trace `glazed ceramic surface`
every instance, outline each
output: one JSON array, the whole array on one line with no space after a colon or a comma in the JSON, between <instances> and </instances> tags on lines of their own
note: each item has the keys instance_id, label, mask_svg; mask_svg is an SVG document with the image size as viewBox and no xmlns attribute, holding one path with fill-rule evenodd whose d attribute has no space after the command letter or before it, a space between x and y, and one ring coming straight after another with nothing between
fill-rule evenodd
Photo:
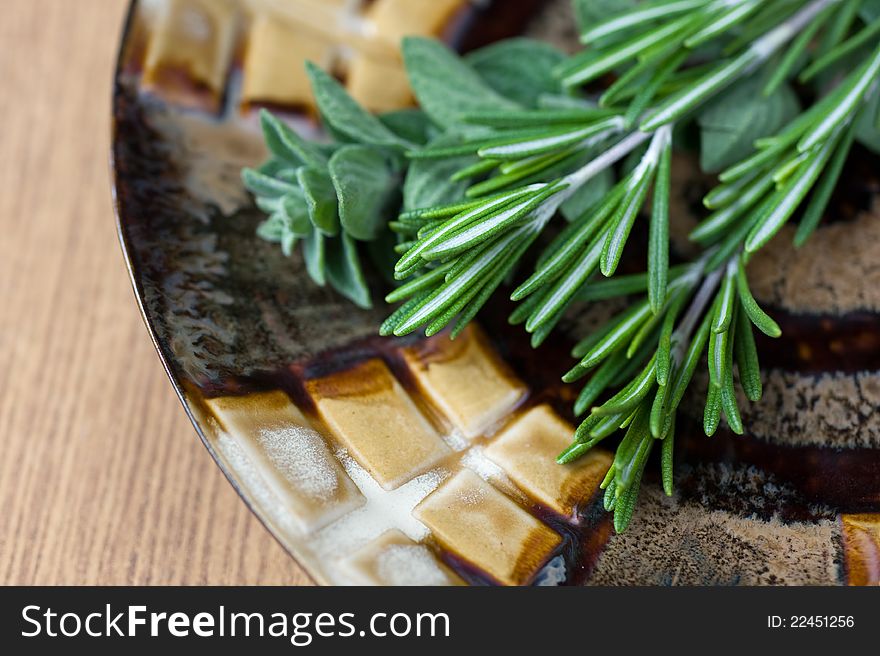
<instances>
[{"instance_id":1,"label":"glazed ceramic surface","mask_svg":"<svg viewBox=\"0 0 880 656\"><path fill-rule=\"evenodd\" d=\"M753 261L754 290L783 326L784 340L759 344L765 371L765 399L743 411L749 434L701 436L699 387L687 405L677 451L676 495L666 498L655 477L648 475L629 531L615 536L596 491L612 455L600 449L574 465L557 466L553 459L569 443L574 420L569 411L576 390L559 382L572 343L618 308L612 304L584 305L563 322L557 338L533 352L525 335L507 326L508 305L496 300L461 338L390 339L375 336L387 309L360 310L308 278L298 253L288 258L253 232L261 217L239 181L239 170L265 158L254 109L269 104L301 131L317 134L305 81L278 74L278 57L318 60L343 78L351 93L378 111L403 106L409 100L404 86L377 87L374 79L396 79L401 70L386 44L402 30L436 34L463 48L525 29L563 40L572 23L562 3L522 3L517 16L460 2L430 3L433 12L395 13L393 0L375 0L366 14L352 2L157 0L133 4L123 37L113 101L115 190L120 236L141 310L169 376L207 449L254 512L318 582L333 584L862 584L880 581L880 297L876 163L867 154L856 162L835 206L841 220L829 222L805 250L795 253L781 238ZM684 160L675 169L690 171L675 181L675 231L686 235L705 183ZM379 31L359 31L359 21L372 21ZM679 238L673 246L682 255L689 246Z\"/></svg>"}]
</instances>

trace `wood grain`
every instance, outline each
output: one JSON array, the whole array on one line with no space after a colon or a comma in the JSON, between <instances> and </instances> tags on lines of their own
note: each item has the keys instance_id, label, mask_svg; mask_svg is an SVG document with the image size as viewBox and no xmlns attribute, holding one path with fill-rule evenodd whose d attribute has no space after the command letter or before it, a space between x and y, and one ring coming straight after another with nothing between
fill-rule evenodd
<instances>
[{"instance_id":1,"label":"wood grain","mask_svg":"<svg viewBox=\"0 0 880 656\"><path fill-rule=\"evenodd\" d=\"M0 145L0 221L0 445L0 584L304 584L308 579L244 506L199 442L169 384L138 313L115 233L107 166L111 75L127 0L5 0L0 3Z\"/></svg>"}]
</instances>

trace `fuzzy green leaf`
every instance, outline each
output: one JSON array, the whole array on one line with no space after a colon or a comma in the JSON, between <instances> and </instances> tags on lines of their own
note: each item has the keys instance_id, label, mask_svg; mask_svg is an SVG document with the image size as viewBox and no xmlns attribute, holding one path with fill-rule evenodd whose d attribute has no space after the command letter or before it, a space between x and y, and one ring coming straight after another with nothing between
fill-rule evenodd
<instances>
[{"instance_id":1,"label":"fuzzy green leaf","mask_svg":"<svg viewBox=\"0 0 880 656\"><path fill-rule=\"evenodd\" d=\"M328 236L336 236L339 231L339 222L337 214L337 197L333 182L325 169L318 169L302 167L296 173L307 204L309 218L315 227Z\"/></svg>"},{"instance_id":2,"label":"fuzzy green leaf","mask_svg":"<svg viewBox=\"0 0 880 656\"><path fill-rule=\"evenodd\" d=\"M421 107L436 124L446 127L452 127L460 124L464 115L468 113L522 108L519 104L499 94L483 81L473 68L437 40L419 37L406 37L403 41L402 50L407 73L413 90Z\"/></svg>"},{"instance_id":3,"label":"fuzzy green leaf","mask_svg":"<svg viewBox=\"0 0 880 656\"><path fill-rule=\"evenodd\" d=\"M700 164L705 172L718 172L739 161L753 152L753 144L756 139L773 134L795 116L800 109L796 95L788 85L782 84L769 96L762 95L761 90L764 83L762 76L756 75L734 85L707 105L699 114L697 120L700 127L701 137Z\"/></svg>"},{"instance_id":4,"label":"fuzzy green leaf","mask_svg":"<svg viewBox=\"0 0 880 656\"><path fill-rule=\"evenodd\" d=\"M326 237L316 229L312 229L309 235L305 238L303 253L307 272L314 282L320 286L324 286L326 283L325 263L326 259Z\"/></svg>"},{"instance_id":5,"label":"fuzzy green leaf","mask_svg":"<svg viewBox=\"0 0 880 656\"><path fill-rule=\"evenodd\" d=\"M312 62L306 62L306 68L318 107L324 120L338 132L347 136L357 143L402 148L412 148L414 144L396 135L375 116L369 113L354 100L340 83Z\"/></svg>"},{"instance_id":6,"label":"fuzzy green leaf","mask_svg":"<svg viewBox=\"0 0 880 656\"><path fill-rule=\"evenodd\" d=\"M342 226L346 232L356 239L368 241L376 238L380 231L384 229L388 220L387 207L395 192L396 179L389 169L385 158L382 153L371 147L355 145L347 145L335 152L329 162L329 172L337 193L339 217Z\"/></svg>"},{"instance_id":7,"label":"fuzzy green leaf","mask_svg":"<svg viewBox=\"0 0 880 656\"><path fill-rule=\"evenodd\" d=\"M473 157L465 156L442 159L419 159L411 161L403 186L403 206L404 210L444 205L461 199L469 183L468 180L451 181L451 176L464 166L477 160ZM455 137L444 135L431 142L431 146L443 145L459 142Z\"/></svg>"},{"instance_id":8,"label":"fuzzy green leaf","mask_svg":"<svg viewBox=\"0 0 880 656\"><path fill-rule=\"evenodd\" d=\"M273 155L296 167L303 164L314 167L323 167L328 159L317 145L303 138L294 130L264 108L260 113L261 126L267 147Z\"/></svg>"},{"instance_id":9,"label":"fuzzy green leaf","mask_svg":"<svg viewBox=\"0 0 880 656\"><path fill-rule=\"evenodd\" d=\"M855 125L855 135L857 140L863 145L871 150L875 153L880 154L880 126L878 126L878 116L880 116L880 88L874 90L874 92L859 115Z\"/></svg>"},{"instance_id":10,"label":"fuzzy green leaf","mask_svg":"<svg viewBox=\"0 0 880 656\"><path fill-rule=\"evenodd\" d=\"M528 107L536 107L540 94L556 94L562 92L562 87L552 74L553 69L566 58L564 54L549 43L527 38L513 38L500 41L472 52L465 57L465 61L471 66L490 87L503 96Z\"/></svg>"},{"instance_id":11,"label":"fuzzy green leaf","mask_svg":"<svg viewBox=\"0 0 880 656\"><path fill-rule=\"evenodd\" d=\"M378 115L379 120L390 130L399 137L409 142L417 144L424 145L434 137L438 131L425 112L420 109L411 108L386 112Z\"/></svg>"},{"instance_id":12,"label":"fuzzy green leaf","mask_svg":"<svg viewBox=\"0 0 880 656\"><path fill-rule=\"evenodd\" d=\"M610 167L603 170L573 193L560 207L560 211L569 222L573 221L595 206L605 198L615 183L615 175L613 169Z\"/></svg>"},{"instance_id":13,"label":"fuzzy green leaf","mask_svg":"<svg viewBox=\"0 0 880 656\"><path fill-rule=\"evenodd\" d=\"M348 234L344 233L337 239L328 240L325 265L325 271L328 282L341 294L360 307L365 309L371 307L370 292L363 273L355 241Z\"/></svg>"}]
</instances>

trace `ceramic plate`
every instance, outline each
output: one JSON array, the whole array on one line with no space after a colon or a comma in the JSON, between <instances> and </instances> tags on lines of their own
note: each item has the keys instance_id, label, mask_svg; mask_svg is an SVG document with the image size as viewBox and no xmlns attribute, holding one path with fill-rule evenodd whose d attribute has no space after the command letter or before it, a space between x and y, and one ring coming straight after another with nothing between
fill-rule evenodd
<instances>
[{"instance_id":1,"label":"ceramic plate","mask_svg":"<svg viewBox=\"0 0 880 656\"><path fill-rule=\"evenodd\" d=\"M597 450L575 466L557 466L553 458L571 440L573 390L557 379L571 365L570 348L590 327L617 308L608 304L583 305L562 323L559 335L535 352L522 332L508 327L506 302L496 300L461 338L380 339L375 332L387 309L360 310L308 278L298 252L289 257L254 235L261 216L240 183L239 171L264 159L255 110L268 105L303 133L318 135L301 63L308 58L341 77L351 93L377 112L407 103L405 77L390 45L403 33L434 34L463 50L522 31L563 42L575 31L565 3L474 3L459 0L344 2L308 0L144 0L133 3L123 34L113 100L113 165L119 233L142 314L172 383L206 448L256 515L317 582L329 584L834 584L877 582L880 577L880 301L876 161L857 157L832 217L805 249L795 253L782 244L766 249L752 265L753 289L783 326L784 340L759 344L765 371L765 399L744 411L748 435L701 436L699 398L688 404L677 448L676 494L665 498L655 476L647 476L629 531L615 536L596 490L610 461L610 451ZM692 173L675 181L674 214L679 235L696 219L705 182Z\"/></svg>"}]
</instances>

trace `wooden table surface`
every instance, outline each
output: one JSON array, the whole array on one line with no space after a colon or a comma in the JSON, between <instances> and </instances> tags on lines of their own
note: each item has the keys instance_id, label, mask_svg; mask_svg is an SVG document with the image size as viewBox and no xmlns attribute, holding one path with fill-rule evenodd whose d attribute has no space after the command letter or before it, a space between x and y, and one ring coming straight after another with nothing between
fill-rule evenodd
<instances>
[{"instance_id":1,"label":"wooden table surface","mask_svg":"<svg viewBox=\"0 0 880 656\"><path fill-rule=\"evenodd\" d=\"M0 0L0 221L0 445L0 584L305 584L306 576L243 505L200 443L171 388L137 310L115 231L108 173L110 90L114 58L127 0Z\"/></svg>"}]
</instances>

